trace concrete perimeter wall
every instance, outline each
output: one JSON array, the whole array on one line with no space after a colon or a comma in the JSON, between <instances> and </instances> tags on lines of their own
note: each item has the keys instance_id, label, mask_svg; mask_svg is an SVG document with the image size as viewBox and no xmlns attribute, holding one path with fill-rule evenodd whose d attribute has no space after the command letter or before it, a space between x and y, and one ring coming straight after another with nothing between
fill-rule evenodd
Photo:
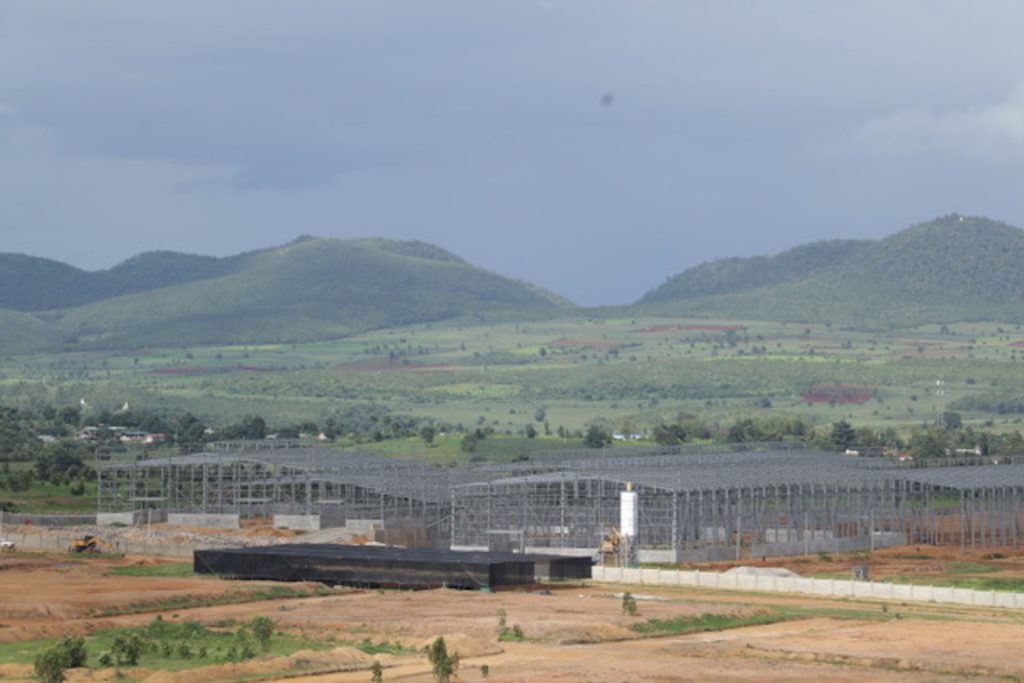
<instances>
[{"instance_id":1,"label":"concrete perimeter wall","mask_svg":"<svg viewBox=\"0 0 1024 683\"><path fill-rule=\"evenodd\" d=\"M236 529L241 528L240 518L240 514L182 513L169 513L167 516L167 523L173 525L212 528L221 528Z\"/></svg>"},{"instance_id":2,"label":"concrete perimeter wall","mask_svg":"<svg viewBox=\"0 0 1024 683\"><path fill-rule=\"evenodd\" d=\"M717 589L788 593L832 597L872 599L903 602L908 601L1020 609L1024 609L1024 593L1003 592L920 585L908 585L863 581L734 574L695 571L605 567L596 566L591 569L593 581L660 586L685 586Z\"/></svg>"}]
</instances>

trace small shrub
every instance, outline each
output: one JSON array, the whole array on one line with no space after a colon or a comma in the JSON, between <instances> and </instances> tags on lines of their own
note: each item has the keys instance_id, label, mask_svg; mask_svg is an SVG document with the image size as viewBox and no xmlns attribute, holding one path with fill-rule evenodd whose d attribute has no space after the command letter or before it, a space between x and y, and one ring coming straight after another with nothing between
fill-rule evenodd
<instances>
[{"instance_id":1,"label":"small shrub","mask_svg":"<svg viewBox=\"0 0 1024 683\"><path fill-rule=\"evenodd\" d=\"M623 593L622 602L622 608L623 614L630 616L637 616L639 612L635 597L629 591Z\"/></svg>"},{"instance_id":2,"label":"small shrub","mask_svg":"<svg viewBox=\"0 0 1024 683\"><path fill-rule=\"evenodd\" d=\"M57 642L37 655L34 662L35 675L45 683L62 683L66 669L84 666L87 658L84 638L64 636Z\"/></svg>"},{"instance_id":3,"label":"small shrub","mask_svg":"<svg viewBox=\"0 0 1024 683\"><path fill-rule=\"evenodd\" d=\"M140 657L147 644L138 633L133 632L126 634L119 634L115 636L111 648L111 652L117 665L137 665Z\"/></svg>"},{"instance_id":4,"label":"small shrub","mask_svg":"<svg viewBox=\"0 0 1024 683\"><path fill-rule=\"evenodd\" d=\"M382 666L379 661L375 660L372 665L370 670L372 675L371 679L372 683L383 683L383 670Z\"/></svg>"},{"instance_id":5,"label":"small shrub","mask_svg":"<svg viewBox=\"0 0 1024 683\"><path fill-rule=\"evenodd\" d=\"M178 645L177 652L178 657L184 660L188 660L192 658L192 652L190 647L187 642L182 642Z\"/></svg>"},{"instance_id":6,"label":"small shrub","mask_svg":"<svg viewBox=\"0 0 1024 683\"><path fill-rule=\"evenodd\" d=\"M480 667L480 673L482 678L487 678L490 672L489 665L483 663Z\"/></svg>"},{"instance_id":7,"label":"small shrub","mask_svg":"<svg viewBox=\"0 0 1024 683\"><path fill-rule=\"evenodd\" d=\"M259 616L254 618L250 624L250 629L260 648L264 653L269 650L274 630L274 623L270 618L263 616Z\"/></svg>"}]
</instances>

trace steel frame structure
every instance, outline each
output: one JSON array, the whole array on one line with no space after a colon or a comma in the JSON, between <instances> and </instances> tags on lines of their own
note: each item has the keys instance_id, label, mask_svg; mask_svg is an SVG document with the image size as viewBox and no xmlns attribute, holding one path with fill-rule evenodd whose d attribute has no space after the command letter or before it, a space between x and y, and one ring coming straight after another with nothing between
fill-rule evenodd
<instances>
[{"instance_id":1,"label":"steel frame structure","mask_svg":"<svg viewBox=\"0 0 1024 683\"><path fill-rule=\"evenodd\" d=\"M670 561L713 559L863 549L901 543L959 544L962 548L1018 546L1021 542L1024 495L1024 464L983 464L956 460L958 465L908 469L883 459L842 456L788 447L769 449L744 451L683 452L678 448L625 448L534 454L531 460L503 465L447 467L324 448L238 449L106 465L98 471L97 502L100 513L151 509L248 517L275 514L321 515L323 526L343 525L352 520L376 520L386 528L418 528L433 546L491 548L499 537L515 537L523 549L589 553L597 548L605 534L619 523L619 494L630 483L639 494L639 524L635 546Z\"/></svg>"}]
</instances>

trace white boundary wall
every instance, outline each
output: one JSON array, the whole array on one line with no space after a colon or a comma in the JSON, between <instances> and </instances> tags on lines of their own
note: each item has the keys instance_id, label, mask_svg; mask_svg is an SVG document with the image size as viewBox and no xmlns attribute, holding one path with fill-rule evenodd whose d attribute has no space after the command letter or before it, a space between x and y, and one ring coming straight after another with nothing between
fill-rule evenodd
<instances>
[{"instance_id":1,"label":"white boundary wall","mask_svg":"<svg viewBox=\"0 0 1024 683\"><path fill-rule=\"evenodd\" d=\"M683 586L730 590L738 590L800 594L834 597L871 599L904 602L908 601L1018 609L1024 609L1024 593L1003 592L920 585L911 585L849 580L733 574L696 571L605 567L596 566L591 569L593 581L660 586Z\"/></svg>"}]
</instances>

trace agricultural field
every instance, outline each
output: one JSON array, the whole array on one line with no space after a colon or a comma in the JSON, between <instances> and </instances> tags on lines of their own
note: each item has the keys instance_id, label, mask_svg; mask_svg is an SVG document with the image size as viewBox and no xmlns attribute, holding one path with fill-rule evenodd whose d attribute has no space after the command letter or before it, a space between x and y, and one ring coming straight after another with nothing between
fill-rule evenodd
<instances>
[{"instance_id":1,"label":"agricultural field","mask_svg":"<svg viewBox=\"0 0 1024 683\"><path fill-rule=\"evenodd\" d=\"M1024 617L1012 611L924 604L906 604L674 588L644 588L634 594L635 614L628 610L622 593L636 588L603 584L581 584L496 592L327 589L311 584L230 581L190 575L188 564L143 557L70 559L65 556L17 553L0 556L0 593L11 598L0 603L0 681L32 681L34 659L64 636L84 638L85 667L71 670L69 680L205 681L296 680L317 683L370 680L374 663L380 664L382 680L435 681L425 649L440 636L459 661L457 680L530 681L687 681L691 680L766 681L899 681L1007 680L1024 675L1017 645L1024 636ZM890 564L904 573L946 562L942 556L919 558L912 547L876 555L878 571ZM807 558L806 570L817 572L824 563L838 571L849 558ZM1020 557L998 559L1009 572ZM969 560L980 567L990 562L980 556Z\"/></svg>"},{"instance_id":2,"label":"agricultural field","mask_svg":"<svg viewBox=\"0 0 1024 683\"><path fill-rule=\"evenodd\" d=\"M1003 429L1019 423L1024 404L1019 388L1024 377L1024 333L1019 326L975 323L885 332L853 331L825 325L623 317L566 317L535 322L430 324L388 329L333 341L303 344L206 347L13 356L0 359L0 402L10 405L77 404L82 399L95 410L115 410L127 401L136 409L173 413L189 411L211 421L228 422L249 414L261 414L271 424L344 417L354 411L374 409L466 427L489 426L498 432L519 433L530 423L542 434L579 430L592 421L623 432L643 431L656 423L690 415L718 426L749 416L799 415L821 425L845 419L859 426L903 428L933 422L941 411L957 410L966 423Z\"/></svg>"}]
</instances>

